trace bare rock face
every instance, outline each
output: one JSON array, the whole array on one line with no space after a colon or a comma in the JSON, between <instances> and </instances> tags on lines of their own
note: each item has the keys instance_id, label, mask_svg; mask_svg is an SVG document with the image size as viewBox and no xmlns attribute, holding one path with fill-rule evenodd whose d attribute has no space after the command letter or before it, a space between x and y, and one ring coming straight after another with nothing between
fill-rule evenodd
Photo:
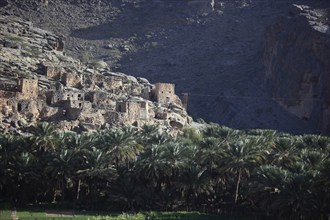
<instances>
[{"instance_id":1,"label":"bare rock face","mask_svg":"<svg viewBox=\"0 0 330 220\"><path fill-rule=\"evenodd\" d=\"M288 16L282 18L268 29L266 33L266 42L264 54L264 63L266 67L266 72L267 78L272 90L273 98L286 110L292 114L304 120L317 131L323 134L330 134L330 19L330 9L315 9L302 5L294 5Z\"/></svg>"}]
</instances>

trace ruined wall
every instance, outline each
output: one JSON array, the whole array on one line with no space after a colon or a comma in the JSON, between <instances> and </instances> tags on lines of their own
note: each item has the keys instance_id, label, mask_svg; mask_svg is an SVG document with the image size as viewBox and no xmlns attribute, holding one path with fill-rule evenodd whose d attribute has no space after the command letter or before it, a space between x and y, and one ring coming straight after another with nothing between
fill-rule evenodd
<instances>
[{"instance_id":1,"label":"ruined wall","mask_svg":"<svg viewBox=\"0 0 330 220\"><path fill-rule=\"evenodd\" d=\"M163 104L168 104L175 101L175 86L174 84L166 83L156 83L153 91L153 95L157 102Z\"/></svg>"},{"instance_id":2,"label":"ruined wall","mask_svg":"<svg viewBox=\"0 0 330 220\"><path fill-rule=\"evenodd\" d=\"M64 115L63 114L63 109L58 107L45 106L41 109L40 114L40 119L43 120L52 120L57 121L55 120L60 120L62 119Z\"/></svg>"},{"instance_id":3,"label":"ruined wall","mask_svg":"<svg viewBox=\"0 0 330 220\"><path fill-rule=\"evenodd\" d=\"M114 91L120 90L122 89L123 83L121 79L117 77L111 76L106 78L105 77L104 84L105 89L112 91L110 92L116 92Z\"/></svg>"},{"instance_id":4,"label":"ruined wall","mask_svg":"<svg viewBox=\"0 0 330 220\"><path fill-rule=\"evenodd\" d=\"M3 115L7 115L6 116L14 111L16 111L17 103L14 99L10 98L0 98L0 111Z\"/></svg>"},{"instance_id":5,"label":"ruined wall","mask_svg":"<svg viewBox=\"0 0 330 220\"><path fill-rule=\"evenodd\" d=\"M68 108L70 109L66 109L64 115L66 119L71 120L77 120L80 115L82 111L81 109L75 108Z\"/></svg>"},{"instance_id":6,"label":"ruined wall","mask_svg":"<svg viewBox=\"0 0 330 220\"><path fill-rule=\"evenodd\" d=\"M46 103L49 105L63 105L63 102L66 101L73 101L77 100L82 101L84 100L84 93L81 91L48 91L46 94Z\"/></svg>"},{"instance_id":7,"label":"ruined wall","mask_svg":"<svg viewBox=\"0 0 330 220\"><path fill-rule=\"evenodd\" d=\"M116 102L116 111L122 113L126 113L127 111L127 102Z\"/></svg>"},{"instance_id":8,"label":"ruined wall","mask_svg":"<svg viewBox=\"0 0 330 220\"><path fill-rule=\"evenodd\" d=\"M115 111L108 111L103 115L106 123L110 126L116 125L116 124L120 123L120 113Z\"/></svg>"},{"instance_id":9,"label":"ruined wall","mask_svg":"<svg viewBox=\"0 0 330 220\"><path fill-rule=\"evenodd\" d=\"M106 92L100 92L97 91L93 92L88 92L85 99L91 102L93 107L96 107L102 109L115 110L116 108L116 104L111 98L110 94Z\"/></svg>"},{"instance_id":10,"label":"ruined wall","mask_svg":"<svg viewBox=\"0 0 330 220\"><path fill-rule=\"evenodd\" d=\"M4 82L0 82L0 90L5 91L17 92L18 90L17 82L13 83Z\"/></svg>"},{"instance_id":11,"label":"ruined wall","mask_svg":"<svg viewBox=\"0 0 330 220\"><path fill-rule=\"evenodd\" d=\"M137 85L129 85L128 88L124 88L133 96L141 96L142 92L142 90L141 86Z\"/></svg>"},{"instance_id":12,"label":"ruined wall","mask_svg":"<svg viewBox=\"0 0 330 220\"><path fill-rule=\"evenodd\" d=\"M19 92L16 95L17 99L34 99L38 98L38 80L36 79L28 79L21 78L18 82L18 88Z\"/></svg>"},{"instance_id":13,"label":"ruined wall","mask_svg":"<svg viewBox=\"0 0 330 220\"><path fill-rule=\"evenodd\" d=\"M65 109L74 108L80 109L87 108L92 108L92 104L91 103L87 101L77 100L67 100L63 101L63 106Z\"/></svg>"},{"instance_id":14,"label":"ruined wall","mask_svg":"<svg viewBox=\"0 0 330 220\"><path fill-rule=\"evenodd\" d=\"M96 130L101 129L101 128L105 123L105 119L103 115L102 115L100 111L94 109L92 110L79 115L79 118L78 118L80 122L79 124L86 130Z\"/></svg>"},{"instance_id":15,"label":"ruined wall","mask_svg":"<svg viewBox=\"0 0 330 220\"><path fill-rule=\"evenodd\" d=\"M17 112L21 114L23 114L29 117L30 119L35 118L35 119L39 117L39 113L37 101L33 100L19 100L17 103Z\"/></svg>"},{"instance_id":16,"label":"ruined wall","mask_svg":"<svg viewBox=\"0 0 330 220\"><path fill-rule=\"evenodd\" d=\"M123 114L122 115L124 121L135 126L141 126L141 125L149 120L149 109L148 102L144 101L125 101L123 102L117 102L116 105L116 111Z\"/></svg>"},{"instance_id":17,"label":"ruined wall","mask_svg":"<svg viewBox=\"0 0 330 220\"><path fill-rule=\"evenodd\" d=\"M62 78L62 82L65 86L77 88L81 88L82 86L81 82L82 82L81 76L79 74L71 72L67 72L63 74Z\"/></svg>"},{"instance_id":18,"label":"ruined wall","mask_svg":"<svg viewBox=\"0 0 330 220\"><path fill-rule=\"evenodd\" d=\"M137 123L136 126L138 125L141 118L140 115L140 110L141 106L140 103L136 102L127 102L127 117L129 122L133 124L133 123Z\"/></svg>"},{"instance_id":19,"label":"ruined wall","mask_svg":"<svg viewBox=\"0 0 330 220\"><path fill-rule=\"evenodd\" d=\"M188 93L183 93L182 96L182 105L186 110L188 106L188 102L189 96L188 98Z\"/></svg>"},{"instance_id":20,"label":"ruined wall","mask_svg":"<svg viewBox=\"0 0 330 220\"><path fill-rule=\"evenodd\" d=\"M84 105L83 101L73 100L66 100L64 101L63 102L63 107L66 109L74 108L81 109L83 108L83 103Z\"/></svg>"},{"instance_id":21,"label":"ruined wall","mask_svg":"<svg viewBox=\"0 0 330 220\"><path fill-rule=\"evenodd\" d=\"M17 92L6 91L0 90L0 98L10 99L11 98L15 97L16 93Z\"/></svg>"},{"instance_id":22,"label":"ruined wall","mask_svg":"<svg viewBox=\"0 0 330 220\"><path fill-rule=\"evenodd\" d=\"M57 38L54 44L53 42L53 48L58 51L64 51L64 41L62 39L58 38L58 40Z\"/></svg>"},{"instance_id":23,"label":"ruined wall","mask_svg":"<svg viewBox=\"0 0 330 220\"><path fill-rule=\"evenodd\" d=\"M141 91L141 97L148 100L150 99L151 92L151 88L148 86L144 87L143 87Z\"/></svg>"},{"instance_id":24,"label":"ruined wall","mask_svg":"<svg viewBox=\"0 0 330 220\"><path fill-rule=\"evenodd\" d=\"M142 102L138 103L140 104L140 120L144 120L148 121L149 119L149 107L148 102Z\"/></svg>"},{"instance_id":25,"label":"ruined wall","mask_svg":"<svg viewBox=\"0 0 330 220\"><path fill-rule=\"evenodd\" d=\"M60 80L61 79L61 75L62 69L61 67L50 66L46 66L45 68L46 76L48 79L56 80Z\"/></svg>"}]
</instances>

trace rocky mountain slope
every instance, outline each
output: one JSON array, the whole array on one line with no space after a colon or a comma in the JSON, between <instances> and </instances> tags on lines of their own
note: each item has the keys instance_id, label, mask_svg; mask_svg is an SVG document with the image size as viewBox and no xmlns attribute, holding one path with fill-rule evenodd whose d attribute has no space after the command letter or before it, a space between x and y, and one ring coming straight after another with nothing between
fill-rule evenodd
<instances>
[{"instance_id":1,"label":"rocky mountain slope","mask_svg":"<svg viewBox=\"0 0 330 220\"><path fill-rule=\"evenodd\" d=\"M211 1L153 0L95 0L91 1L79 0L69 0L43 1L27 0L23 1L7 0L8 5L1 8L1 13L21 16L34 22L38 27L55 32L65 38L67 53L87 62L93 60L101 60L106 62L111 70L147 78L153 83L161 81L176 83L179 93L187 92L189 96L188 112L194 116L238 128L270 128L297 133L318 133L329 134L327 126L321 123L326 117L317 117L325 113L316 111L313 117L306 118L290 110L277 99L273 89L290 84L284 82L298 80L302 76L281 78L281 68L275 68L270 65L282 66L271 61L277 59L275 54L267 54L275 45L268 45L267 42L279 42L281 35L276 35L272 41L268 40L272 30L270 26L282 21L278 18L291 16L292 4L307 5L318 10L330 7L328 1L322 0L311 1L293 0L278 1L216 0L212 8ZM297 32L313 32L307 22L297 27ZM289 90L281 90L291 94L280 94L300 101L300 96L295 95ZM293 49L292 56L299 56L304 51ZM288 44L300 47L295 43L293 38L286 38ZM318 62L310 62L310 68L318 69ZM306 45L314 39L306 35ZM296 67L288 63L292 70ZM271 74L268 69L274 69ZM320 73L326 70L321 68ZM304 60L300 59L298 65ZM286 48L282 48L284 54Z\"/></svg>"},{"instance_id":2,"label":"rocky mountain slope","mask_svg":"<svg viewBox=\"0 0 330 220\"><path fill-rule=\"evenodd\" d=\"M22 132L41 120L54 122L59 129L81 132L117 126L130 125L140 127L145 124L153 124L173 135L185 126L191 123L191 119L187 114L185 109L186 103L182 103L180 99L175 94L175 84L164 83L150 84L148 80L110 71L106 63L100 61L91 63L87 66L82 64L77 60L65 54L63 40L50 32L34 27L32 23L13 16L0 16L0 79L0 132Z\"/></svg>"},{"instance_id":3,"label":"rocky mountain slope","mask_svg":"<svg viewBox=\"0 0 330 220\"><path fill-rule=\"evenodd\" d=\"M266 73L274 99L286 110L296 116L306 121L313 130L318 130L325 134L330 134L330 18L330 8L326 9L317 9L302 5L294 5L288 16L282 18L274 25L268 28L266 39L266 45L264 55L265 66L267 67Z\"/></svg>"}]
</instances>

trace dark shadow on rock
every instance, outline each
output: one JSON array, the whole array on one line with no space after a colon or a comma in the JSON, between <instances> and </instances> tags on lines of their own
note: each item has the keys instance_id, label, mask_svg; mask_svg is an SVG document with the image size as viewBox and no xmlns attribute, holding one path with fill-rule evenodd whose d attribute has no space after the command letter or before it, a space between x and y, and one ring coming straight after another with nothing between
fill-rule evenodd
<instances>
[{"instance_id":1,"label":"dark shadow on rock","mask_svg":"<svg viewBox=\"0 0 330 220\"><path fill-rule=\"evenodd\" d=\"M243 8L229 7L217 16L209 15L200 15L190 16L188 11L178 11L184 7L179 7L174 10L173 6L168 8L151 5L146 7L127 9L133 13L124 12L118 15L116 19L103 24L73 31L71 37L92 40L99 40L113 38L127 38L136 34L138 38L139 49L135 52L128 52L120 59L118 68L113 70L136 76L148 78L152 83L161 82L176 83L176 93L189 92L188 112L192 115L235 128L267 128L276 129L287 132L308 133L317 131L314 127L284 111L272 98L267 87L264 83L265 71L262 54L263 50L265 27L274 22L275 16L269 16L269 12L276 13L280 15L287 11L286 7L277 4L278 9L256 5L250 8ZM152 31L150 39L146 37ZM207 21L205 26L202 22Z\"/></svg>"},{"instance_id":2,"label":"dark shadow on rock","mask_svg":"<svg viewBox=\"0 0 330 220\"><path fill-rule=\"evenodd\" d=\"M217 122L221 124L236 128L259 128L276 129L287 132L304 133L310 133L316 130L311 124L300 120L286 112L272 99L264 80L265 69L263 65L262 46L264 41L265 23L273 23L272 19L261 21L256 10L242 10L239 14L234 10L227 16L211 17L206 25L197 22L198 17L192 25L183 25L177 30L173 24L173 29L166 32L166 40L158 38L157 45L139 50L135 53L128 54L121 59L121 66L117 70L131 75L147 77L152 83L161 82L167 82L176 83L176 93L189 92L188 111L190 115L201 117L208 121ZM209 19L207 17L203 17L201 21ZM263 14L267 15L266 10ZM157 19L154 25L158 23ZM240 35L245 37L238 37Z\"/></svg>"},{"instance_id":3,"label":"dark shadow on rock","mask_svg":"<svg viewBox=\"0 0 330 220\"><path fill-rule=\"evenodd\" d=\"M3 7L7 6L8 4L7 0L0 0L0 8Z\"/></svg>"},{"instance_id":4,"label":"dark shadow on rock","mask_svg":"<svg viewBox=\"0 0 330 220\"><path fill-rule=\"evenodd\" d=\"M176 10L173 10L173 8L180 7L179 5L186 4L185 2L175 1L170 4L165 5L160 1L155 1L151 2L147 2L140 6L136 8L133 6L128 7L126 6L124 11L118 15L115 19L107 23L102 24L85 28L75 29L69 36L88 40L105 40L111 38L127 38L134 35L143 35L149 32L154 30L163 25L169 26L173 20L181 21L184 17L185 12L178 14Z\"/></svg>"}]
</instances>

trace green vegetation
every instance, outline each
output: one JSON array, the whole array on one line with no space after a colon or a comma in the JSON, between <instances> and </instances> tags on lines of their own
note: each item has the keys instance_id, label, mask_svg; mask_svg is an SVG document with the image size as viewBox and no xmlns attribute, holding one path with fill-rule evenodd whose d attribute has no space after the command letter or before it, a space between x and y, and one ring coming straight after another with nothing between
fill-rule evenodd
<instances>
[{"instance_id":1,"label":"green vegetation","mask_svg":"<svg viewBox=\"0 0 330 220\"><path fill-rule=\"evenodd\" d=\"M6 209L0 209L0 219L3 220L10 220L12 219L11 215L11 211Z\"/></svg>"},{"instance_id":2,"label":"green vegetation","mask_svg":"<svg viewBox=\"0 0 330 220\"><path fill-rule=\"evenodd\" d=\"M19 42L23 42L23 38L17 35L13 34L8 34L6 37L6 39L11 40L9 41Z\"/></svg>"},{"instance_id":3,"label":"green vegetation","mask_svg":"<svg viewBox=\"0 0 330 220\"><path fill-rule=\"evenodd\" d=\"M183 134L175 138L159 132L155 126L145 126L141 129L129 127L99 131L95 133L81 134L58 132L50 123L39 123L28 136L8 135L0 135L0 202L8 202L17 207L24 207L28 204L50 204L59 209L77 209L106 210L111 212L156 210L160 211L188 211L187 215L203 216L190 211L198 211L202 213L217 213L229 216L233 213L239 213L246 217L256 213L252 219L280 219L328 219L330 211L330 138L316 135L295 136L276 132L271 130L257 130L239 131L211 124L202 132L187 128ZM170 214L158 214L150 219L184 219L183 215L179 218L176 212L172 218ZM191 216L187 219L195 219ZM205 219L211 219L208 215ZM136 215L138 220L140 215Z\"/></svg>"},{"instance_id":4,"label":"green vegetation","mask_svg":"<svg viewBox=\"0 0 330 220\"><path fill-rule=\"evenodd\" d=\"M93 55L87 52L84 52L86 53L82 53L79 57L79 60L84 64L91 68L96 69L102 69L107 67L107 63L101 60L98 60L94 59Z\"/></svg>"},{"instance_id":5,"label":"green vegetation","mask_svg":"<svg viewBox=\"0 0 330 220\"><path fill-rule=\"evenodd\" d=\"M19 219L34 218L44 218L46 217L46 213L41 211L32 211L34 212L26 211L17 211L17 215L16 213L17 217L21 218Z\"/></svg>"},{"instance_id":6,"label":"green vegetation","mask_svg":"<svg viewBox=\"0 0 330 220\"><path fill-rule=\"evenodd\" d=\"M39 48L34 46L30 46L26 44L25 43L24 48L25 50L30 53L33 57L38 57L41 53L42 55L42 52Z\"/></svg>"},{"instance_id":7,"label":"green vegetation","mask_svg":"<svg viewBox=\"0 0 330 220\"><path fill-rule=\"evenodd\" d=\"M12 219L10 207L10 204L6 203L2 203L4 204L0 204L0 219L3 220L10 220Z\"/></svg>"},{"instance_id":8,"label":"green vegetation","mask_svg":"<svg viewBox=\"0 0 330 220\"><path fill-rule=\"evenodd\" d=\"M91 62L94 58L92 54L87 52L82 53L79 57L79 59L83 64L87 64Z\"/></svg>"},{"instance_id":9,"label":"green vegetation","mask_svg":"<svg viewBox=\"0 0 330 220\"><path fill-rule=\"evenodd\" d=\"M107 67L107 63L103 61L99 60L94 60L96 61L91 62L90 65L91 66L95 69L102 69L106 67Z\"/></svg>"},{"instance_id":10,"label":"green vegetation","mask_svg":"<svg viewBox=\"0 0 330 220\"><path fill-rule=\"evenodd\" d=\"M69 60L70 59L66 56L61 54L56 54L56 56L60 62L65 62Z\"/></svg>"},{"instance_id":11,"label":"green vegetation","mask_svg":"<svg viewBox=\"0 0 330 220\"><path fill-rule=\"evenodd\" d=\"M178 212L142 212L134 214L130 214L126 213L109 215L102 214L98 214L94 213L94 215L90 214L75 213L71 215L65 215L58 214L58 216L52 215L45 212L35 212L17 211L17 217L22 220L44 220L49 219L56 220L54 219L61 220L71 219L80 220L144 220L148 219L153 220L244 220L251 219L251 216L227 216L221 215L223 216L207 214L202 214L198 212L186 212L182 211ZM254 215L253 219L257 219Z\"/></svg>"}]
</instances>

